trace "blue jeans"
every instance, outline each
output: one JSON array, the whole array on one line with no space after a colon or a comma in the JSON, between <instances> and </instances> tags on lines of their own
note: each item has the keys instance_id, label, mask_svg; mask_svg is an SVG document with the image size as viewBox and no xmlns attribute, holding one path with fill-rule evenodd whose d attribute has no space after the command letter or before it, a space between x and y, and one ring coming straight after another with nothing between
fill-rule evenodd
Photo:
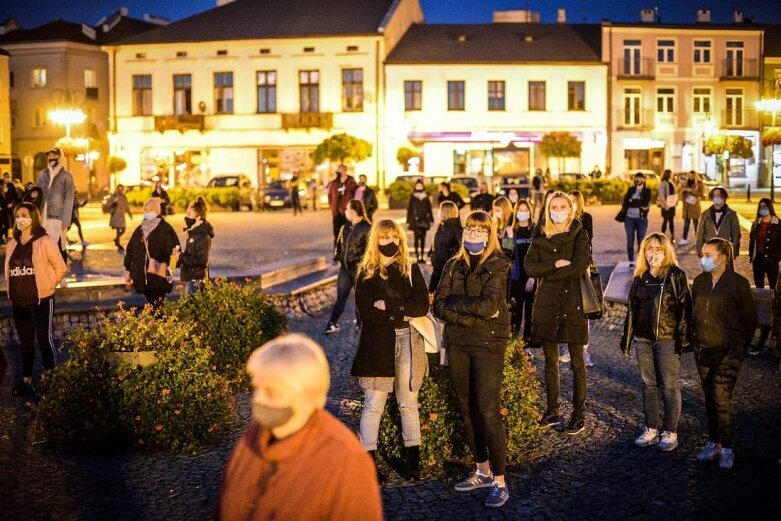
<instances>
[{"instance_id":1,"label":"blue jeans","mask_svg":"<svg viewBox=\"0 0 781 521\"><path fill-rule=\"evenodd\" d=\"M684 220L683 235L682 237L684 240L688 239L689 232L692 221L693 221L693 226L696 237L696 234L699 222L698 218L693 219L685 218Z\"/></svg>"},{"instance_id":2,"label":"blue jeans","mask_svg":"<svg viewBox=\"0 0 781 521\"><path fill-rule=\"evenodd\" d=\"M627 217L624 223L627 239L627 253L629 262L633 262L635 258L635 236L638 248L646 234L648 226L648 222L647 218L631 218Z\"/></svg>"},{"instance_id":3,"label":"blue jeans","mask_svg":"<svg viewBox=\"0 0 781 521\"><path fill-rule=\"evenodd\" d=\"M335 324L337 324L346 306L350 293L354 286L355 280L355 275L348 272L348 270L342 265L339 270L337 278L337 297L329 322ZM356 325L360 326L361 322L356 309Z\"/></svg>"},{"instance_id":4,"label":"blue jeans","mask_svg":"<svg viewBox=\"0 0 781 521\"><path fill-rule=\"evenodd\" d=\"M201 290L203 285L203 280L192 280L190 281L186 281L184 285L184 294L191 295L195 294L196 292Z\"/></svg>"},{"instance_id":5,"label":"blue jeans","mask_svg":"<svg viewBox=\"0 0 781 521\"><path fill-rule=\"evenodd\" d=\"M661 431L676 432L681 412L682 403L680 385L680 355L675 350L675 340L663 340L655 341L634 337L634 344L643 386L643 399L646 427L659 430L660 426L660 393L664 406L664 417L661 427Z\"/></svg>"}]
</instances>

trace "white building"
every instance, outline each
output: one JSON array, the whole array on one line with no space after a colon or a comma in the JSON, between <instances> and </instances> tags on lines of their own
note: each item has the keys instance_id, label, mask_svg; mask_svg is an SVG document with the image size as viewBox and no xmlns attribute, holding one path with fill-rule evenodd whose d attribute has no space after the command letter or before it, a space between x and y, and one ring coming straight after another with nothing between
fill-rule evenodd
<instances>
[{"instance_id":1,"label":"white building","mask_svg":"<svg viewBox=\"0 0 781 521\"><path fill-rule=\"evenodd\" d=\"M431 175L473 174L487 177L507 173L519 173L549 168L554 176L560 172L588 172L596 165L605 169L607 134L607 67L600 59L600 26L594 25L493 23L477 25L414 25L386 60L386 144L385 167L390 181L404 170L396 160L396 152L401 147L412 145L422 152L422 170ZM571 133L582 142L582 156L564 161L543 156L538 145L545 134L554 131Z\"/></svg>"}]
</instances>

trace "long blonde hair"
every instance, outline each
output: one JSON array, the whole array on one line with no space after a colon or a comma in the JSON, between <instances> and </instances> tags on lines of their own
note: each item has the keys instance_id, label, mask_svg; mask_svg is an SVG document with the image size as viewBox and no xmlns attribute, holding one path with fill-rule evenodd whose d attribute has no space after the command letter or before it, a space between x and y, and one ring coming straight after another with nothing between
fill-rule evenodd
<instances>
[{"instance_id":1,"label":"long blonde hair","mask_svg":"<svg viewBox=\"0 0 781 521\"><path fill-rule=\"evenodd\" d=\"M585 212L585 200L583 195L580 191L576 190L571 190L568 194L572 199L575 204L575 218L580 220L582 216Z\"/></svg>"},{"instance_id":2,"label":"long blonde hair","mask_svg":"<svg viewBox=\"0 0 781 521\"><path fill-rule=\"evenodd\" d=\"M550 217L550 208L552 201L556 198L562 198L567 202L570 208L570 212L566 222L565 231L569 230L575 218L574 212L572 211L574 206L572 199L568 194L560 191L554 191L550 196L546 202L545 206L544 221L544 233L548 239L560 232L556 230L555 225Z\"/></svg>"},{"instance_id":3,"label":"long blonde hair","mask_svg":"<svg viewBox=\"0 0 781 521\"><path fill-rule=\"evenodd\" d=\"M495 199L492 204L492 209L500 209L502 213L501 219L496 218L494 210L494 218L496 221L497 231L502 232L506 227L514 225L514 216L513 207L509 199L503 196L500 196Z\"/></svg>"},{"instance_id":4,"label":"long blonde hair","mask_svg":"<svg viewBox=\"0 0 781 521\"><path fill-rule=\"evenodd\" d=\"M399 240L399 250L395 257L395 262L399 264L402 272L405 276L409 276L410 271L409 264L409 252L405 235L399 226L393 219L380 219L373 224L369 236L366 250L358 269L364 279L369 279L378 271L382 280L387 280L387 270L381 261L381 255L379 249L379 240L387 238Z\"/></svg>"},{"instance_id":5,"label":"long blonde hair","mask_svg":"<svg viewBox=\"0 0 781 521\"><path fill-rule=\"evenodd\" d=\"M634 275L640 277L651 268L646 258L646 250L649 244L654 241L658 242L662 248L664 253L664 257L661 265L658 269L662 278L666 277L672 267L678 265L674 248L669 238L664 234L658 232L654 232L646 236L641 243L635 267Z\"/></svg>"},{"instance_id":6,"label":"long blonde hair","mask_svg":"<svg viewBox=\"0 0 781 521\"><path fill-rule=\"evenodd\" d=\"M497 231L495 219L486 212L477 210L468 214L465 220L464 229L477 227L482 228L488 231L489 235L486 242L486 246L477 265L479 266L496 251L502 252L497 235ZM462 260L468 264L469 262L469 252L464 248L463 239L459 250L453 258L456 260Z\"/></svg>"},{"instance_id":7,"label":"long blonde hair","mask_svg":"<svg viewBox=\"0 0 781 521\"><path fill-rule=\"evenodd\" d=\"M457 206L454 202L450 201L444 201L439 204L439 209L441 213L441 221L443 222L449 219L455 218L459 218L459 211Z\"/></svg>"}]
</instances>

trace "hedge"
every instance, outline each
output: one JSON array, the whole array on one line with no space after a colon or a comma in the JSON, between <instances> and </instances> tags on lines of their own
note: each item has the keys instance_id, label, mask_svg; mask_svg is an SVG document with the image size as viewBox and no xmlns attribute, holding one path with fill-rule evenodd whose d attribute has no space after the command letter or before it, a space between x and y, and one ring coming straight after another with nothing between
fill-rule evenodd
<instances>
[{"instance_id":1,"label":"hedge","mask_svg":"<svg viewBox=\"0 0 781 521\"><path fill-rule=\"evenodd\" d=\"M251 200L251 193L252 189L247 188L229 187L223 188L203 188L197 189L173 188L167 191L171 204L178 208L184 210L198 196L203 196L209 204L215 205L227 208L232 208L244 201ZM130 205L141 206L152 197L152 188L147 188L140 190L134 190L127 192L126 196Z\"/></svg>"},{"instance_id":2,"label":"hedge","mask_svg":"<svg viewBox=\"0 0 781 521\"><path fill-rule=\"evenodd\" d=\"M409 181L395 181L387 187L385 192L389 199L389 204L395 208L406 207L414 189L415 182ZM457 183L451 183L451 188L453 192L458 194L463 198L468 198L469 192L465 185ZM427 192L431 197L438 193L439 183L429 183L424 185Z\"/></svg>"},{"instance_id":3,"label":"hedge","mask_svg":"<svg viewBox=\"0 0 781 521\"><path fill-rule=\"evenodd\" d=\"M550 184L550 189L568 192L575 190L579 190L583 195L586 200L587 204L620 204L626 192L632 185L633 180L611 179L598 179L593 181L575 180L557 180ZM655 202L659 182L656 180L651 180L646 184L652 191L652 203Z\"/></svg>"}]
</instances>

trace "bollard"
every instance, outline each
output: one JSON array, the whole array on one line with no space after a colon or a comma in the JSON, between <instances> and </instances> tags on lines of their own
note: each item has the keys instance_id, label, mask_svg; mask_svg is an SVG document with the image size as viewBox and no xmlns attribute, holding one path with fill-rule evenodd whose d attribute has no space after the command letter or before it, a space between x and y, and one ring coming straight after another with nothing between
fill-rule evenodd
<instances>
[{"instance_id":1,"label":"bollard","mask_svg":"<svg viewBox=\"0 0 781 521\"><path fill-rule=\"evenodd\" d=\"M750 184L747 184L746 187L746 200L747 202L751 202L751 189Z\"/></svg>"}]
</instances>

